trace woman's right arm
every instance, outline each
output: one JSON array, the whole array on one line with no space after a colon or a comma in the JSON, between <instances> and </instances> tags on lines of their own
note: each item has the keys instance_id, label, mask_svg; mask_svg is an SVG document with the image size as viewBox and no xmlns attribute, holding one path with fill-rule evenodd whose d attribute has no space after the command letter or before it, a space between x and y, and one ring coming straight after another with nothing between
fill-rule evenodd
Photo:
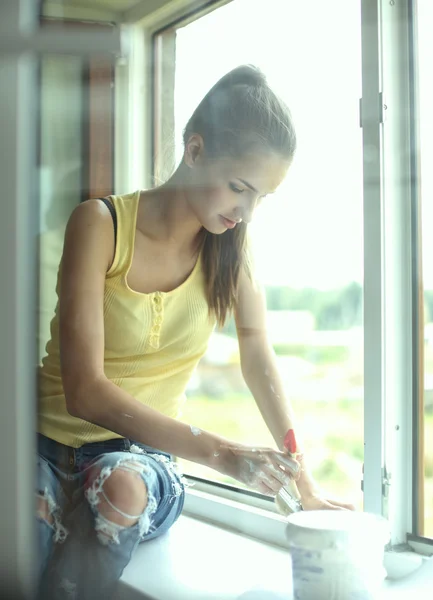
<instances>
[{"instance_id":1,"label":"woman's right arm","mask_svg":"<svg viewBox=\"0 0 433 600\"><path fill-rule=\"evenodd\" d=\"M150 446L182 458L205 465L239 478L252 470L251 465L260 464L260 472L272 470L278 465L279 452L263 449L264 454L252 452L241 444L235 444L213 433L201 431L199 435L193 435L190 426L162 414L138 401L107 378L104 372L104 329L103 306L106 273L112 263L114 252L114 238L112 218L106 206L98 200L89 200L77 207L71 216L66 229L62 263L59 299L61 373L68 411L71 415L96 424L122 436ZM243 457L242 448L248 453L249 458Z\"/></svg>"}]
</instances>

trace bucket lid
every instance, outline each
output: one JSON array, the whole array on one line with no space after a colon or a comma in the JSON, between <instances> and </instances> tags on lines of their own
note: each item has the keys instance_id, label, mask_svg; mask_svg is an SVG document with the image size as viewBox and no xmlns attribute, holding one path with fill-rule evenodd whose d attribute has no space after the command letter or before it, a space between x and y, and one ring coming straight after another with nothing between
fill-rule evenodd
<instances>
[{"instance_id":1,"label":"bucket lid","mask_svg":"<svg viewBox=\"0 0 433 600\"><path fill-rule=\"evenodd\" d=\"M345 545L362 542L364 545L368 539L370 545L379 544L383 547L390 539L389 525L386 519L380 516L364 512L328 510L306 511L294 513L288 517L286 532L287 537L290 543L296 546L307 547L313 549L323 549L338 545Z\"/></svg>"}]
</instances>

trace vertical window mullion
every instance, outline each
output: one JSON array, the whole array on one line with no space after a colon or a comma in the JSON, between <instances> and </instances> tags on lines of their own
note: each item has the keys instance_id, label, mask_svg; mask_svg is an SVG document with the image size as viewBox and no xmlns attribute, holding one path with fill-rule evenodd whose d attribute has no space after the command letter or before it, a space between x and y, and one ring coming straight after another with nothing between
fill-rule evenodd
<instances>
[{"instance_id":1,"label":"vertical window mullion","mask_svg":"<svg viewBox=\"0 0 433 600\"><path fill-rule=\"evenodd\" d=\"M412 420L411 416L412 376L412 280L411 249L412 241L410 131L412 127L410 105L408 0L392 3L382 1L382 32L384 101L387 107L383 124L384 184L385 310L385 404L386 408L385 463L390 484L386 487L387 495L387 513L391 526L391 539L394 544L405 543L410 524L411 504L411 460Z\"/></svg>"},{"instance_id":2,"label":"vertical window mullion","mask_svg":"<svg viewBox=\"0 0 433 600\"><path fill-rule=\"evenodd\" d=\"M125 44L118 28L109 35L86 34L81 28L69 35L58 32L44 32L38 26L38 13L39 3L34 0L1 0L0 5L0 38L1 42L0 63L0 125L2 152L0 164L0 179L2 183L2 196L0 226L0 272L2 277L0 321L0 377L3 401L0 423L0 452L5 459L0 463L0 479L2 483L2 509L0 517L0 529L7 543L8 551L0 556L1 589L7 596L26 600L34 597L35 585L35 469L36 390L37 340L37 270L38 249L37 238L40 229L39 188L37 168L37 123L38 115L37 54L57 53L106 56L111 58L125 49Z\"/></svg>"},{"instance_id":3,"label":"vertical window mullion","mask_svg":"<svg viewBox=\"0 0 433 600\"><path fill-rule=\"evenodd\" d=\"M31 457L35 455L34 441L36 392L35 377L36 351L36 234L38 230L39 211L36 174L37 60L31 55L0 54L0 128L3 145L0 166L0 179L2 183L2 196L0 226L0 270L2 281L0 320L0 378L2 389L2 417L0 421L0 451L4 459L0 463L0 479L2 483L2 510L0 516L0 528L8 550L1 555L0 567L1 579L0 585L6 596L21 598L31 598L33 589L34 527L34 471ZM37 16L32 10L34 3L29 0L11 0L1 5L0 30L19 37L25 28L30 30Z\"/></svg>"},{"instance_id":4,"label":"vertical window mullion","mask_svg":"<svg viewBox=\"0 0 433 600\"><path fill-rule=\"evenodd\" d=\"M362 84L361 123L363 131L364 253L364 476L363 480L364 492L364 510L382 515L384 511L382 492L384 459L384 326L383 303L384 276L382 166L381 103L381 52L380 9L378 0L361 0L362 52Z\"/></svg>"},{"instance_id":5,"label":"vertical window mullion","mask_svg":"<svg viewBox=\"0 0 433 600\"><path fill-rule=\"evenodd\" d=\"M419 110L420 106L418 69L419 61L418 36L417 28L418 22L417 0L412 0L409 4L409 38L410 60L409 65L411 85L410 92L410 105L412 121L411 132L411 183L412 217L412 290L413 308L412 312L413 342L412 370L413 374L412 397L412 513L408 532L418 536L424 536L425 518L425 483L424 479L425 467L425 445L424 441L425 431L424 414L425 408L425 395L424 316L424 294L422 245L422 212L421 167L420 161L421 151L420 126Z\"/></svg>"}]
</instances>

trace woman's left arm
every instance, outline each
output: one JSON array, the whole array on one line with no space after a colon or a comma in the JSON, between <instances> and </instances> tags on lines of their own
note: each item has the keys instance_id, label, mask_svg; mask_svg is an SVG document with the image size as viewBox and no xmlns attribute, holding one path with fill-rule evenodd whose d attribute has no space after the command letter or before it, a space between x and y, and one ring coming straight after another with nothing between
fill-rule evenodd
<instances>
[{"instance_id":1,"label":"woman's left arm","mask_svg":"<svg viewBox=\"0 0 433 600\"><path fill-rule=\"evenodd\" d=\"M284 437L289 429L293 429L297 432L296 422L292 407L286 395L276 362L275 354L268 337L266 321L266 302L263 290L256 282L250 280L246 274L241 272L237 300L235 308L235 317L240 353L242 374L273 437L279 449L284 451ZM302 467L301 475L296 484L302 499L303 506L307 509L334 508L342 508L353 509L352 505L325 498L314 481L308 469L306 459L302 454L302 448L297 448L301 455L298 459Z\"/></svg>"}]
</instances>

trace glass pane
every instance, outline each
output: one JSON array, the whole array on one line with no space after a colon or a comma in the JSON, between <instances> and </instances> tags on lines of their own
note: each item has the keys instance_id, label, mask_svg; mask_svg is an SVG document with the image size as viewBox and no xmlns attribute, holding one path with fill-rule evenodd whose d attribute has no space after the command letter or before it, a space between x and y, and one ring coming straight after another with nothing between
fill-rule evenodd
<instances>
[{"instance_id":1,"label":"glass pane","mask_svg":"<svg viewBox=\"0 0 433 600\"><path fill-rule=\"evenodd\" d=\"M64 233L67 221L73 209L79 202L82 195L82 100L83 96L82 77L82 60L75 57L44 56L41 61L40 81L41 105L40 148L40 199L41 203L40 244L40 291L39 348L39 361L44 356L46 344L50 336L50 323L53 316L57 300L56 290L57 272L63 246Z\"/></svg>"},{"instance_id":2,"label":"glass pane","mask_svg":"<svg viewBox=\"0 0 433 600\"><path fill-rule=\"evenodd\" d=\"M291 0L274 0L271 10L265 10L262 0L236 0L177 31L175 89L176 156L180 160L182 153L181 132L195 106L220 76L241 63L253 63L265 72L270 83L291 108L299 140L298 151L286 181L276 196L264 202L257 212L251 228L258 277L266 287L270 335L286 387L301 426L309 461L317 480L333 493L351 497L359 507L363 503L360 486L363 457L363 342L362 297L363 262L361 130L359 126L358 102L361 95L360 3L345 0L302 2ZM183 414L185 421L245 443L272 444L272 439L241 376L234 324L230 322L223 331L216 332L190 386ZM185 471L193 475L240 485L197 464L184 464ZM205 64L197 62L197 48L208 48Z\"/></svg>"},{"instance_id":3,"label":"glass pane","mask_svg":"<svg viewBox=\"0 0 433 600\"><path fill-rule=\"evenodd\" d=\"M428 0L418 0L419 104L420 155L421 169L421 207L422 221L421 225L422 233L422 260L424 291L424 400L425 404L424 417L424 442L425 446L424 469L424 536L433 537L433 245L431 235L431 224L433 220L433 204L431 200L433 193L433 175L431 167L431 159L433 155L433 120L431 110L433 103L433 82L431 65L433 60L433 41L431 35L433 24L433 4Z\"/></svg>"}]
</instances>

